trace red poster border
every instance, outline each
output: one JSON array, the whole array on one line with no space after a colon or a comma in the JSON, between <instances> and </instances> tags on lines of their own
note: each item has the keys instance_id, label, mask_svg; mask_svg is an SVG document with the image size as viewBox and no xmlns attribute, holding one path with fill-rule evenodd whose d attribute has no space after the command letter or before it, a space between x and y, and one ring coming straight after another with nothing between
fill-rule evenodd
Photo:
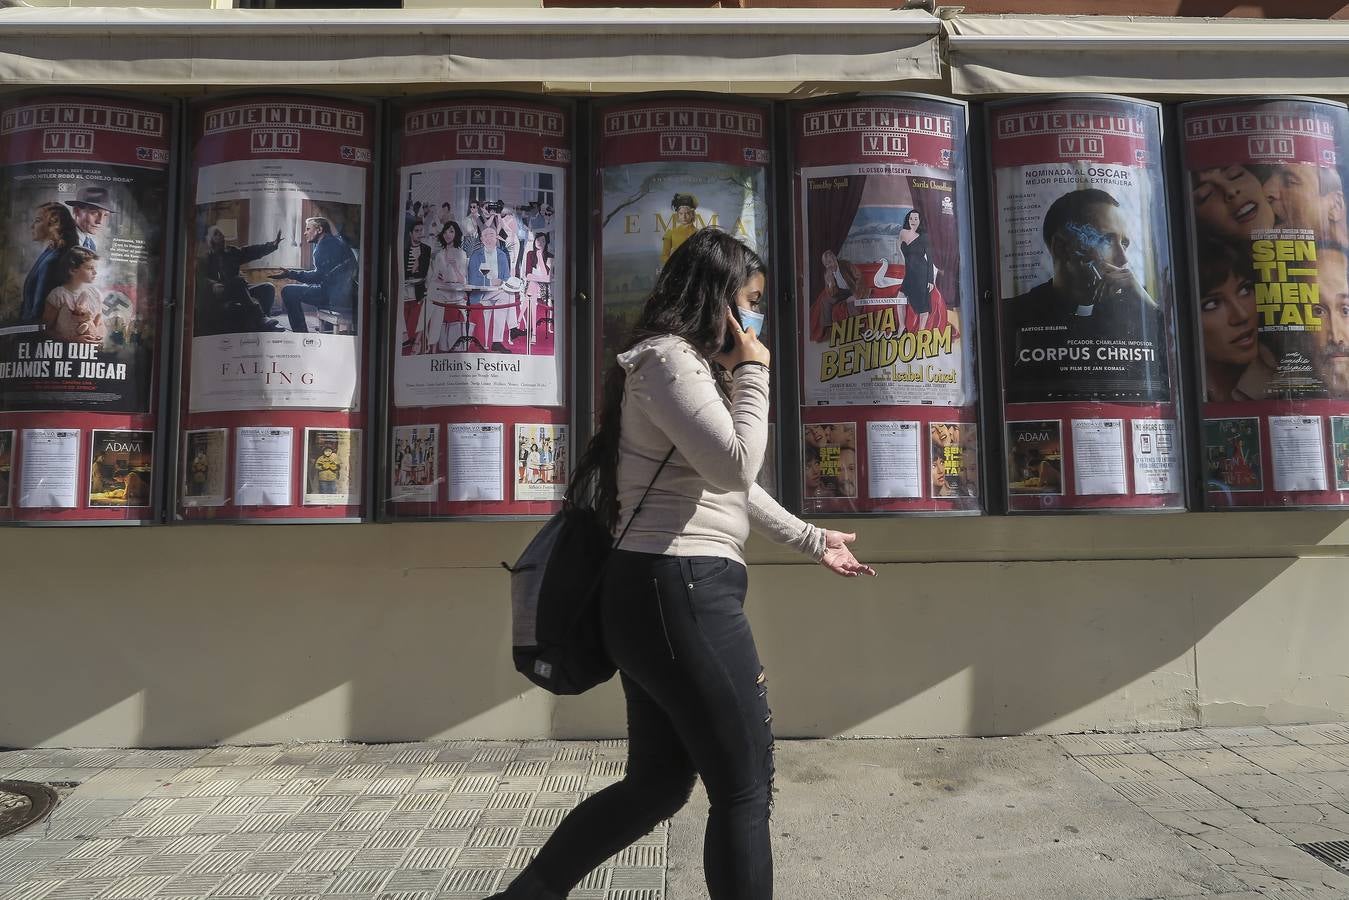
<instances>
[{"instance_id":1,"label":"red poster border","mask_svg":"<svg viewBox=\"0 0 1349 900\"><path fill-rule=\"evenodd\" d=\"M358 388L359 410L249 410L189 413L192 310L187 301L186 280L191 277L190 241L182 241L178 263L183 285L178 334L178 419L173 482L168 486L176 519L184 521L288 522L361 521L374 502L369 494L371 399L374 315L376 187L378 171L380 105L375 101L310 92L262 91L215 96L192 103L186 113L187 131L179 209L189 212L179 224L184 232L195 225L196 177L201 165L201 118L211 110L232 104L273 101L324 102L361 109L366 115L366 128L361 140L369 145L371 158L367 173L363 240L366 257L361 261L363 290L360 364L362 373ZM274 506L240 506L233 503L237 428L263 426L293 429L291 504ZM305 505L304 437L307 428L351 429L361 432L361 491L358 505ZM181 494L186 431L226 428L225 503L212 506L183 506ZM249 158L240 154L230 158L221 145L222 156L210 162Z\"/></svg>"},{"instance_id":2,"label":"red poster border","mask_svg":"<svg viewBox=\"0 0 1349 900\"><path fill-rule=\"evenodd\" d=\"M1202 495L1203 508L1207 511L1308 509L1328 510L1349 508L1349 491L1335 490L1334 453L1329 417L1349 415L1349 401L1323 398L1217 402L1202 398L1204 379L1204 352L1201 329L1196 327L1192 347L1197 395L1201 395L1198 463L1205 477ZM1326 491L1278 491L1274 489L1272 445L1268 419L1274 415L1295 415L1318 416L1323 420L1324 448L1329 479ZM1233 491L1210 483L1204 470L1204 422L1231 418L1255 418L1259 420L1262 486L1259 491ZM1237 113L1244 108L1273 103L1289 103L1331 108L1339 113L1342 122L1349 126L1349 104L1325 98L1296 95L1258 95L1207 99L1178 104L1176 110L1180 147L1180 176L1188 181L1190 169L1186 138L1188 113L1210 108ZM1197 253L1199 246L1191 193L1183 182L1187 261L1190 272L1188 284L1193 296L1199 296ZM1349 153L1349 133L1344 133L1335 147L1341 166Z\"/></svg>"},{"instance_id":3,"label":"red poster border","mask_svg":"<svg viewBox=\"0 0 1349 900\"><path fill-rule=\"evenodd\" d=\"M386 389L380 393L387 412L381 447L387 464L379 466L376 489L381 499L382 517L393 522L426 519L544 519L561 509L561 500L515 500L514 495L514 428L525 423L568 427L570 460L573 466L584 448L573 419L576 343L573 319L578 307L571 300L577 278L573 263L577 257L575 243L568 241L567 282L553 302L567 304L566 335L555 334L555 339L565 339L563 406L450 405L401 408L394 406L393 359L397 352L396 303L390 300L385 318L386 333L384 342L388 355ZM442 94L392 104L388 130L394 135L385 180L396 183L401 164L405 116L435 105L473 102L502 104L558 113L563 118L563 136L559 141L571 154L571 159L545 161L566 171L566 205L560 227L571 229L576 203L585 201L576 196L575 144L578 120L575 101L550 99L524 94L482 92ZM448 501L447 484L449 425L467 423L501 424L503 448L502 501ZM393 473L392 446L394 426L437 426L437 480L435 501L391 501L390 496ZM387 297L396 298L399 272L394 258L402 206L395 190L386 192L386 236L384 254L389 259ZM478 159L499 162L508 158L497 154L458 149L437 159L427 156L422 162ZM546 142L541 137L530 146L540 150Z\"/></svg>"},{"instance_id":4,"label":"red poster border","mask_svg":"<svg viewBox=\"0 0 1349 900\"><path fill-rule=\"evenodd\" d=\"M804 472L790 473L798 481L804 515L837 516L891 514L967 516L984 514L989 483L988 473L982 470L982 431L979 412L979 345L977 272L973 258L961 280L968 284L972 295L962 305L973 315L961 324L970 332L961 336L972 356L973 389L965 406L939 406L928 404L874 404L816 406L799 402L799 426L832 422L856 422L857 429L858 498L808 498L804 491ZM973 249L975 239L972 206L973 179L969 167L969 103L956 99L916 93L865 93L846 97L802 102L790 106L787 114L791 146L791 244L795 303L792 312L796 337L793 349L798 362L797 389L804 397L804 356L805 335L801 328L801 305L810 303L805 277L806 249L802 246L801 171L803 166L800 149L803 118L814 111L842 110L879 101L896 101L894 105L913 104L915 113L924 103L949 107L952 122L951 149L951 180L959 186L963 174L965 195L956 203L964 224L962 246ZM868 481L869 454L864 435L869 421L918 421L921 425L922 498L865 498ZM963 498L932 498L929 467L930 425L935 422L951 422L975 426L976 436L973 447L980 473L977 495ZM811 159L811 166L865 164L860 158L845 153L835 160ZM791 436L800 446L802 432Z\"/></svg>"},{"instance_id":5,"label":"red poster border","mask_svg":"<svg viewBox=\"0 0 1349 900\"><path fill-rule=\"evenodd\" d=\"M156 329L156 345L152 358L147 411L143 413L33 410L0 412L0 431L15 431L11 456L10 497L0 499L0 525L150 525L159 522L163 504L160 486L173 470L162 434L164 423L160 415L165 384L164 356L172 346L167 302L171 291L174 262L166 253L161 261L161 308ZM88 452L95 431L120 429L153 432L156 436L152 473L153 502L147 507L94 507L88 505L91 465ZM21 508L19 504L22 458L22 434L26 429L77 429L80 433L77 506L69 508ZM178 113L173 103L142 96L95 92L65 92L53 95L25 92L9 97L3 108L64 101L116 104L159 112L163 116L164 134L152 142L168 154L163 169L166 185L171 188L175 171ZM165 234L174 218L173 190L166 191ZM89 161L83 156L52 156L51 160ZM131 163L115 162L110 165L127 165Z\"/></svg>"},{"instance_id":6,"label":"red poster border","mask_svg":"<svg viewBox=\"0 0 1349 900\"><path fill-rule=\"evenodd\" d=\"M1171 356L1169 402L1071 401L1010 403L999 397L1002 456L993 463L1001 467L1004 499L1008 514L1042 513L1137 512L1141 513L1180 512L1186 511L1187 431L1181 414L1185 407L1179 361L1177 321L1179 299L1174 299L1166 340ZM1182 474L1180 490L1171 494L1075 495L1071 467L1071 419L1122 418L1126 433L1131 433L1133 419L1170 419L1176 421ZM1006 425L1013 420L1062 419L1062 466L1060 474L1063 487L1062 502L1037 502L1042 495L1012 495L1006 477L1009 449L1006 445ZM1167 233L1158 243L1172 261L1170 271L1174 272L1174 227L1170 212L1170 191L1166 181L1166 119L1162 103L1127 96L1098 93L1065 93L1017 97L985 104L985 134L991 136L997 112L1019 106L1050 107L1059 103L1089 103L1097 101L1148 108L1156 118L1157 146L1149 148L1161 178ZM991 284L995 306L995 339L1000 384L1006 380L1003 333L1003 303L1000 290L1001 240L997 209L995 168L991 144L986 156ZM1126 443L1126 480L1133 485L1131 446Z\"/></svg>"}]
</instances>

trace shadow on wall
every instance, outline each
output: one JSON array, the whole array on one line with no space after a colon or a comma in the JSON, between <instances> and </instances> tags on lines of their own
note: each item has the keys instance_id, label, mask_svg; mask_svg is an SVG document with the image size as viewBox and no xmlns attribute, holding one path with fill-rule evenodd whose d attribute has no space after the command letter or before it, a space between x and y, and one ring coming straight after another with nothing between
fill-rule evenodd
<instances>
[{"instance_id":1,"label":"shadow on wall","mask_svg":"<svg viewBox=\"0 0 1349 900\"><path fill-rule=\"evenodd\" d=\"M623 710L615 686L561 703L532 688L510 668L508 578L496 561L513 558L534 531L528 524L458 524L14 530L5 533L6 632L25 639L10 642L0 661L7 699L0 707L0 745L204 745L223 742L348 739L382 741L453 737L621 736ZM1202 724L1194 646L1307 555L1323 556L1341 586L1349 563L1344 514L1286 513L1007 520L873 520L860 523L859 556L885 564L881 579L844 581L771 548L755 546L750 611L767 666L778 735L885 734L993 734ZM1315 624L1293 620L1269 651L1271 660Z\"/></svg>"}]
</instances>

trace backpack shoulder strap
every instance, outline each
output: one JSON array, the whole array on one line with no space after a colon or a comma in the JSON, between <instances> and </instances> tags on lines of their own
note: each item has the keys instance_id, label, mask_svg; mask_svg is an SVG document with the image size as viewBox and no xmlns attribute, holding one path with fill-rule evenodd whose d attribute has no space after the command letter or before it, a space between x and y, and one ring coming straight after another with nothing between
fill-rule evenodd
<instances>
[{"instance_id":1,"label":"backpack shoulder strap","mask_svg":"<svg viewBox=\"0 0 1349 900\"><path fill-rule=\"evenodd\" d=\"M672 456L675 449L673 445L663 459L645 490L618 539L613 545L616 550L625 537L633 521L640 512L646 498L660 474Z\"/></svg>"}]
</instances>

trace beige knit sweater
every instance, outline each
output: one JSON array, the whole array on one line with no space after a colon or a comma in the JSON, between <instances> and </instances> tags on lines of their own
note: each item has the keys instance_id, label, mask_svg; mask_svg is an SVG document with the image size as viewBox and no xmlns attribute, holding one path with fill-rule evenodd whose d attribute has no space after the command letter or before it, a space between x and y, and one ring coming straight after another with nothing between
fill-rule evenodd
<instances>
[{"instance_id":1,"label":"beige knit sweater","mask_svg":"<svg viewBox=\"0 0 1349 900\"><path fill-rule=\"evenodd\" d=\"M686 340L668 335L645 340L617 357L626 372L618 472L620 519L615 535L621 534L642 495L672 444L675 449L622 543L621 549L677 556L721 556L743 562L743 547L751 527L777 543L791 545L818 560L825 551L823 531L786 511L754 482L764 460L768 431L769 369L756 364L738 366L729 400L718 388L711 363Z\"/></svg>"}]
</instances>

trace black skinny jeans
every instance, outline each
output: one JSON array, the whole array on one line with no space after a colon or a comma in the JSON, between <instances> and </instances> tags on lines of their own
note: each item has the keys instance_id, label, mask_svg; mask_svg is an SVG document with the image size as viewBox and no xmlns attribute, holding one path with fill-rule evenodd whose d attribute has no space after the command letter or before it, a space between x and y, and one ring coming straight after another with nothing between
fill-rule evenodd
<instances>
[{"instance_id":1,"label":"black skinny jeans","mask_svg":"<svg viewBox=\"0 0 1349 900\"><path fill-rule=\"evenodd\" d=\"M558 827L529 868L534 878L563 896L597 866L671 816L688 801L697 775L701 775L711 803L704 844L704 868L711 900L770 900L772 893L772 865L769 823L773 771L771 721L764 676L743 606L748 573L740 563L720 557L677 557L615 550L605 573L602 608L605 642L620 671L627 706L629 745L626 777L583 802Z\"/></svg>"}]
</instances>

